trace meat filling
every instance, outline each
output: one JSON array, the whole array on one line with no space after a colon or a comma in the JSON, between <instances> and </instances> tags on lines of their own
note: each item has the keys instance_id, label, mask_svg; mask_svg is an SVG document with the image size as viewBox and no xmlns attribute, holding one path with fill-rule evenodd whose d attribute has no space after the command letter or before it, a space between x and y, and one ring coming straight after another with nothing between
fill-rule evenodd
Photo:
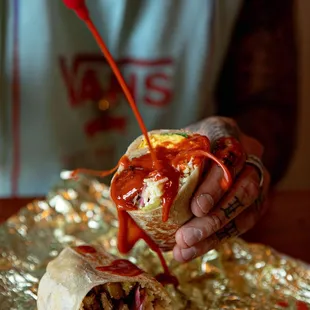
<instances>
[{"instance_id":1,"label":"meat filling","mask_svg":"<svg viewBox=\"0 0 310 310\"><path fill-rule=\"evenodd\" d=\"M84 298L80 307L80 310L110 310L114 309L119 310L138 310L142 309L149 310L163 310L164 308L160 300L156 299L154 295L150 291L145 288L142 288L139 284L135 283L126 282L122 283L113 282L94 287Z\"/></svg>"}]
</instances>

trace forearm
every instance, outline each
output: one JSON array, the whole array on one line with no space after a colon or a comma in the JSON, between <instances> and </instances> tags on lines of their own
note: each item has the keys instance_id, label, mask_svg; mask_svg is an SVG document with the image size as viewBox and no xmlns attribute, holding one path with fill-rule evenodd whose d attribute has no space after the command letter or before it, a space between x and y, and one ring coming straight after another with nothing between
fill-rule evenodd
<instances>
[{"instance_id":1,"label":"forearm","mask_svg":"<svg viewBox=\"0 0 310 310\"><path fill-rule=\"evenodd\" d=\"M246 134L255 138L264 146L263 161L266 167L269 171L271 175L271 185L274 186L280 181L285 174L291 161L294 152L296 147L296 112L288 110L289 111L280 110L277 108L264 107L256 108L254 108L245 110L233 116L242 131Z\"/></svg>"},{"instance_id":2,"label":"forearm","mask_svg":"<svg viewBox=\"0 0 310 310\"><path fill-rule=\"evenodd\" d=\"M218 105L218 114L235 119L243 132L257 139L264 145L265 151L263 157L264 163L271 173L273 186L279 181L287 169L295 147L296 135L297 101L297 58L293 15L294 1L290 0L275 0L271 2L266 0L245 2L236 27L219 82L216 97Z\"/></svg>"}]
</instances>

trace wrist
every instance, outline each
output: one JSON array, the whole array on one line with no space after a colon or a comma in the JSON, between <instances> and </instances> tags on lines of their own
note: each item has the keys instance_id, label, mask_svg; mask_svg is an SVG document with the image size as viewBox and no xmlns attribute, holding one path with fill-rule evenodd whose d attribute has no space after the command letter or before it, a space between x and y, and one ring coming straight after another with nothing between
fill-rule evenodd
<instances>
[{"instance_id":1,"label":"wrist","mask_svg":"<svg viewBox=\"0 0 310 310\"><path fill-rule=\"evenodd\" d=\"M226 138L231 137L235 138L239 140L240 135L240 131L236 121L230 118L217 116L206 118L196 123L189 125L184 129L201 134L206 136L210 139L211 143L219 139L224 137Z\"/></svg>"}]
</instances>

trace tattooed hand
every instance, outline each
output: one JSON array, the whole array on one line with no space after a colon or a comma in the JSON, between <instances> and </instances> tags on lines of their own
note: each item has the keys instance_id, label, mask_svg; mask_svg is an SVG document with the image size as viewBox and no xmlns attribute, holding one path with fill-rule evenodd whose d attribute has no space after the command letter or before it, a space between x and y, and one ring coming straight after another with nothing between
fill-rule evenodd
<instances>
[{"instance_id":1,"label":"tattooed hand","mask_svg":"<svg viewBox=\"0 0 310 310\"><path fill-rule=\"evenodd\" d=\"M192 199L191 206L192 211L195 217L180 228L176 235L176 245L174 249L174 255L175 259L182 262L187 261L204 254L229 238L240 235L252 227L264 211L267 204L263 201L269 188L270 178L269 173L263 167L263 176L259 169L245 160L249 154L261 158L263 154L263 146L256 140L247 136L240 131L236 123L232 119L220 117L212 117L185 129L209 136L211 143L212 152L227 166L231 173L235 183L225 192L220 185L223 175L223 171L215 164L208 170ZM264 182L260 187L262 177Z\"/></svg>"}]
</instances>

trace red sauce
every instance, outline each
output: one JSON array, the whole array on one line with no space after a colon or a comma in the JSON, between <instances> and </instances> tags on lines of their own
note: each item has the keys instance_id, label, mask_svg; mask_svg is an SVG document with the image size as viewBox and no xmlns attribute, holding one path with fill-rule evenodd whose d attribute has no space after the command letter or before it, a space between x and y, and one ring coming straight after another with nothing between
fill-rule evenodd
<instances>
[{"instance_id":1,"label":"red sauce","mask_svg":"<svg viewBox=\"0 0 310 310\"><path fill-rule=\"evenodd\" d=\"M146 127L132 95L113 58L100 35L90 18L89 13L84 0L64 0L65 5L69 8L74 10L79 17L84 20L89 29L93 35L105 57L119 82L135 116L139 125L148 145L150 152L152 165L160 169L156 156L149 139ZM164 267L165 271L169 272L168 268L160 251L157 247L156 251L159 255L162 263ZM127 223L128 228L134 236L139 228L135 228L133 224ZM133 246L136 241L142 237L145 240L150 239L145 233L140 232L138 239L134 238L135 240L130 248ZM97 174L93 171L83 169L79 169L79 171L75 171L73 175L75 176L77 173L82 172ZM119 214L119 218L120 222L124 222L124 218L127 216L123 216ZM125 248L129 249L130 242L125 246L120 246L120 248ZM128 231L126 231L124 236L128 234ZM121 232L125 230L120 229ZM104 176L101 173L100 176ZM155 245L153 247L155 250Z\"/></svg>"},{"instance_id":2,"label":"red sauce","mask_svg":"<svg viewBox=\"0 0 310 310\"><path fill-rule=\"evenodd\" d=\"M78 253L83 254L92 254L97 253L97 250L93 247L87 245L83 245L81 246L75 247L75 249Z\"/></svg>"},{"instance_id":3,"label":"red sauce","mask_svg":"<svg viewBox=\"0 0 310 310\"><path fill-rule=\"evenodd\" d=\"M163 184L162 209L162 220L167 222L171 206L179 190L179 178L183 175L176 169L178 165L186 164L192 159L194 165L201 165L205 158L208 157L214 160L223 168L226 181L223 186L228 187L231 183L230 174L224 166L213 155L209 153L210 147L210 143L207 137L196 134L194 134L176 144L174 148L166 148L165 145L156 147L154 150L159 163L159 171L153 167L150 153L131 160L125 155L119 162L124 168L119 174L115 176L111 185L111 196L118 209L119 226L118 243L118 248L121 253L128 253L139 239L143 239L149 246L154 251L158 254L165 272L165 275L159 275L159 279L166 284L170 283L176 285L177 279L171 275L161 252L159 248L153 240L137 225L127 212L138 208L134 203L134 198L142 192L144 186L143 182L145 178L154 177L155 180L167 178L168 180Z\"/></svg>"},{"instance_id":4,"label":"red sauce","mask_svg":"<svg viewBox=\"0 0 310 310\"><path fill-rule=\"evenodd\" d=\"M174 148L166 148L164 144L154 149L158 162L159 169L154 168L152 163L151 154L146 154L140 157L129 160L125 155L120 162L124 169L123 171L116 175L111 185L111 196L118 208L126 211L137 209L133 202L133 198L139 193L140 194L144 186L143 182L145 178L153 178L157 181L161 179L168 178L163 186L162 207L163 207L162 218L164 222L168 220L170 209L179 189L179 180L182 174L175 168L180 164L187 164L192 157L192 152L199 151L209 152L210 148L210 144L207 137L195 134L177 143ZM198 154L194 158L193 164L200 165L206 154Z\"/></svg>"},{"instance_id":5,"label":"red sauce","mask_svg":"<svg viewBox=\"0 0 310 310\"><path fill-rule=\"evenodd\" d=\"M152 250L158 254L160 260L165 272L169 273L168 267L160 250L154 241L139 227L126 211L122 210L118 210L119 225L118 238L118 248L121 253L125 254L129 252L133 247L138 240L143 239L149 246Z\"/></svg>"},{"instance_id":6,"label":"red sauce","mask_svg":"<svg viewBox=\"0 0 310 310\"><path fill-rule=\"evenodd\" d=\"M110 66L116 77L123 91L134 114L148 145L151 154L152 160L156 166L157 164L157 160L147 133L147 130L137 106L128 86L125 81L113 57L109 51L106 45L97 29L90 18L89 13L84 0L63 0L65 4L69 9L73 9L76 13L85 23L89 29L101 50Z\"/></svg>"},{"instance_id":7,"label":"red sauce","mask_svg":"<svg viewBox=\"0 0 310 310\"><path fill-rule=\"evenodd\" d=\"M205 137L197 135L185 140L179 144L177 148L171 149L160 147L154 150L149 139L146 127L132 95L112 56L109 51L95 26L91 20L84 0L63 0L69 9L73 9L80 18L84 21L91 32L113 71L129 103L149 147L150 153L132 161L125 157L121 161L124 166L124 171L119 174L114 180L111 189L112 198L118 206L118 212L120 227L119 229L118 244L120 251L124 253L128 252L139 239L145 240L148 244L159 256L166 274L171 277L168 268L160 250L156 245L136 224L127 213L126 211L135 209L135 205L132 202L133 197L143 189L143 181L146 176L154 176L156 180L168 178L164 185L164 194L162 197L163 213L162 211L163 221L167 221L168 219L170 208L177 194L179 185L180 172L175 169L176 164L186 163L190 159L192 150L198 150L202 153L195 155L195 164L200 163L206 156L211 158L209 140ZM83 172L95 174L93 171L79 169L78 172ZM226 173L227 185L229 182L229 174ZM100 176L107 175L104 171ZM225 167L221 166L226 172Z\"/></svg>"},{"instance_id":8,"label":"red sauce","mask_svg":"<svg viewBox=\"0 0 310 310\"><path fill-rule=\"evenodd\" d=\"M169 142L163 144L154 149L159 164L155 168L150 153L131 160L126 156L122 157L119 164L123 166L123 170L119 174L115 176L111 185L111 197L117 206L119 223L118 240L118 248L120 252L126 254L131 250L137 241L141 239L145 241L153 251L157 253L164 270L164 274L159 275L158 278L163 284L172 284L177 285L178 282L176 278L170 274L169 270L161 251L157 245L135 222L126 211L138 209L133 201L136 195L141 194L144 186L144 178L154 178L155 180L168 179L163 184L162 209L162 219L164 222L168 220L170 209L178 192L179 186L179 178L183 175L176 169L178 165L187 164L191 159L194 165L201 165L205 157L209 157L220 165L224 172L223 187L228 187L231 183L231 178L229 173L223 164L210 153L210 143L208 138L198 134L194 134L176 144L174 148L169 148L165 147ZM99 176L106 175L114 171L115 168L107 172L102 172L98 173ZM80 169L75 172L84 172Z\"/></svg>"},{"instance_id":9,"label":"red sauce","mask_svg":"<svg viewBox=\"0 0 310 310\"><path fill-rule=\"evenodd\" d=\"M228 169L235 175L236 170L238 170L242 166L244 161L246 157L246 155L241 144L236 138L232 137L224 137L219 139L218 139L213 147L213 152L216 157L223 162Z\"/></svg>"},{"instance_id":10,"label":"red sauce","mask_svg":"<svg viewBox=\"0 0 310 310\"><path fill-rule=\"evenodd\" d=\"M106 272L110 272L110 273L122 276L132 277L137 276L143 273L143 271L135 265L129 261L124 259L117 259L112 262L111 265L107 266L103 266L97 267L95 268L99 271Z\"/></svg>"},{"instance_id":11,"label":"red sauce","mask_svg":"<svg viewBox=\"0 0 310 310\"><path fill-rule=\"evenodd\" d=\"M142 192L144 186L143 182L145 178L153 178L156 182L167 177L168 181L164 183L164 194L162 198L163 212L163 220L164 222L168 220L168 214L174 198L177 194L179 185L180 172L171 166L172 165L162 157L164 154L163 148L155 149L160 166L160 170L154 170L150 164L150 154L147 154L124 165L124 170L118 175L116 177L112 184L111 191L112 198L117 205L122 209L127 210L133 210L137 208L133 203L133 198L138 194ZM127 157L125 161L128 161Z\"/></svg>"},{"instance_id":12,"label":"red sauce","mask_svg":"<svg viewBox=\"0 0 310 310\"><path fill-rule=\"evenodd\" d=\"M309 310L309 309L306 303L305 303L301 301L296 301L295 306L297 310ZM288 308L290 306L288 302L284 301L281 301L277 303L277 305L283 308Z\"/></svg>"},{"instance_id":13,"label":"red sauce","mask_svg":"<svg viewBox=\"0 0 310 310\"><path fill-rule=\"evenodd\" d=\"M177 287L179 283L176 277L169 275L171 274L164 273L160 273L155 277L157 281L161 283L163 285L173 284L176 288Z\"/></svg>"},{"instance_id":14,"label":"red sauce","mask_svg":"<svg viewBox=\"0 0 310 310\"><path fill-rule=\"evenodd\" d=\"M83 20L87 20L89 17L89 13L85 3L85 0L63 0L63 1L67 7L74 10L79 17Z\"/></svg>"}]
</instances>

